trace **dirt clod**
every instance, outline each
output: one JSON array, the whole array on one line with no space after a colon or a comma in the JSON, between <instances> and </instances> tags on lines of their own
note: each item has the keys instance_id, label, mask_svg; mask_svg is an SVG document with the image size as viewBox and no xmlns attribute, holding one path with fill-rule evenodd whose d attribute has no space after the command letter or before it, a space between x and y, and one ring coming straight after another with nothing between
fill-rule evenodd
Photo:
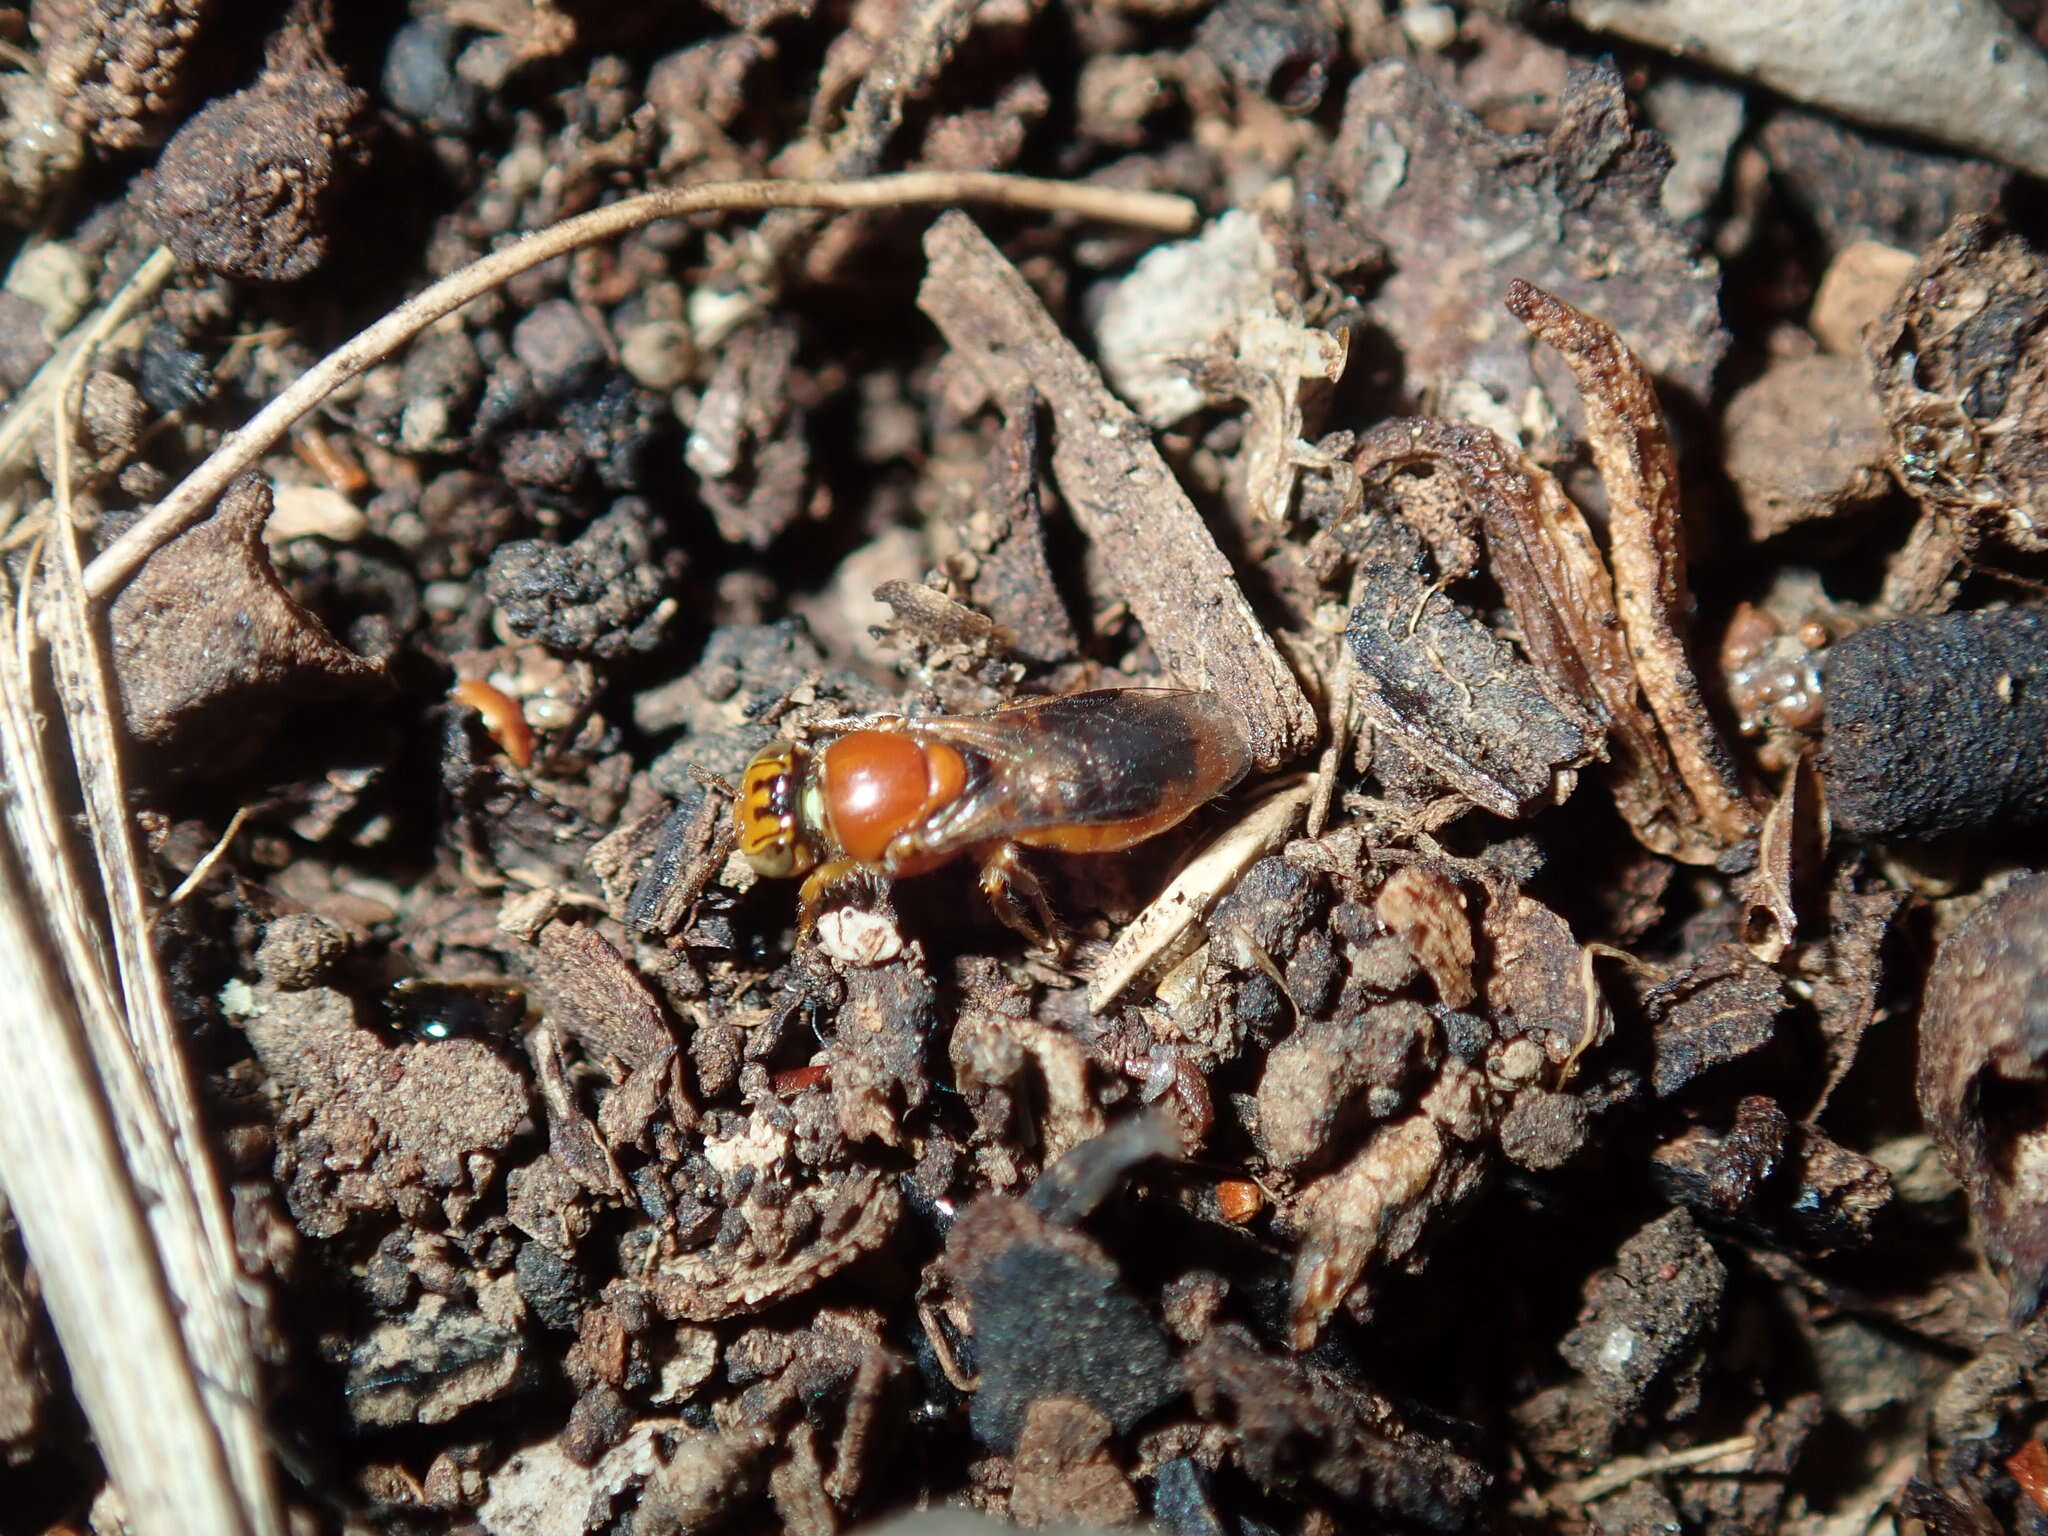
<instances>
[{"instance_id":1,"label":"dirt clod","mask_svg":"<svg viewBox=\"0 0 2048 1536\"><path fill-rule=\"evenodd\" d=\"M1841 829L1856 835L1921 837L1973 828L2038 824L2048 817L2048 615L2032 607L1875 624L1829 649L1823 662L1827 741L1820 763L1831 815Z\"/></svg>"},{"instance_id":2,"label":"dirt clod","mask_svg":"<svg viewBox=\"0 0 2048 1536\"><path fill-rule=\"evenodd\" d=\"M262 534L273 504L269 487L252 476L231 486L213 517L161 549L113 603L109 617L114 664L128 733L169 768L218 777L263 752L275 722L293 707L385 691L389 684L385 669L341 644L288 592L264 546Z\"/></svg>"},{"instance_id":3,"label":"dirt clod","mask_svg":"<svg viewBox=\"0 0 2048 1536\"><path fill-rule=\"evenodd\" d=\"M318 269L328 252L339 197L366 158L367 97L341 77L312 28L293 20L273 41L256 83L206 107L187 122L165 147L144 193L143 210L163 242L190 268L258 282L291 282Z\"/></svg>"},{"instance_id":4,"label":"dirt clod","mask_svg":"<svg viewBox=\"0 0 2048 1536\"><path fill-rule=\"evenodd\" d=\"M2038 1112L2044 1058L2048 1047L2048 879L2027 875L1992 898L1944 943L1929 979L1919 1063L1919 1097L1947 1164L1968 1193L1981 1241L2007 1283L2015 1325L2035 1313L2048 1282L2048 1237L2039 1203L2029 1193L2040 1177L2044 1159Z\"/></svg>"}]
</instances>

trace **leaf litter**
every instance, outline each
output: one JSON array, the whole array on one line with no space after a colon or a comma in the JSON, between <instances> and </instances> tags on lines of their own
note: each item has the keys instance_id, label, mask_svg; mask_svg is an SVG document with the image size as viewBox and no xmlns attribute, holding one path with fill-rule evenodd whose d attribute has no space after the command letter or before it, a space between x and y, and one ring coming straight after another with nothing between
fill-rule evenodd
<instances>
[{"instance_id":1,"label":"leaf litter","mask_svg":"<svg viewBox=\"0 0 2048 1536\"><path fill-rule=\"evenodd\" d=\"M107 293L160 238L179 263L157 311L101 337L74 442L8 435L7 589L32 617L51 597L50 517L83 523L156 896L155 947L227 1177L239 1263L286 1327L261 1334L275 1422L346 1420L361 1432L283 1496L307 1521L381 1530L836 1530L922 1502L1012 1519L1198 1531L1529 1522L1546 1529L1842 1530L1888 1503L1948 1530L2027 1511L2040 1375L2038 901L2042 289L2038 232L1974 210L1934 235L1897 179L1942 169L1769 103L1782 189L1699 124L1722 195L1672 215L1665 142L1636 105L1647 73L1489 13L1329 20L1227 0L1198 25L1138 9L1079 11L1070 60L1027 47L1032 7L716 7L717 20L462 4L374 22L295 5L267 44L110 5L33 8L53 69L104 33L144 62L81 93L68 123L136 193L46 241ZM800 943L788 894L733 855L730 786L761 745L867 715L957 713L1105 685L1207 688L1237 712L1269 781L1122 856L1034 859L1074 937L1061 955L1019 948L946 872L857 893ZM86 1510L102 1474L55 1446L35 1229L0 1250L0 1439L51 1481L44 1525ZM759 226L662 218L725 205L623 193L773 176L843 180L899 164L927 180L732 196ZM1794 218L1799 145L1870 181L1853 219ZM377 264L444 297L318 363L385 306ZM305 393L178 490L166 488L295 378ZM591 209L601 243L486 254ZM417 193L414 224L337 212ZM1856 1436L1867 1474L1828 1469L1829 1437ZM1075 68L1088 110L1045 116ZM797 35L827 62L798 83Z\"/></svg>"}]
</instances>

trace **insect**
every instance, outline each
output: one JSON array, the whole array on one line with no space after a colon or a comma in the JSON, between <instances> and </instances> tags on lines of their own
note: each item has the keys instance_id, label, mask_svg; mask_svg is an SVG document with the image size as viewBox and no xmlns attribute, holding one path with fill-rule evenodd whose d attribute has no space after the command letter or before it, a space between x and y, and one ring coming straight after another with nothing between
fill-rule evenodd
<instances>
[{"instance_id":1,"label":"insect","mask_svg":"<svg viewBox=\"0 0 2048 1536\"><path fill-rule=\"evenodd\" d=\"M880 720L837 734L815 749L780 740L762 748L746 769L735 803L739 847L757 873L767 877L805 877L799 898L799 933L808 934L828 891L850 881L921 874L966 853L980 863L980 885L1000 919L1036 944L1053 944L1058 928L1041 886L1019 855L1025 845L1072 853L1117 852L1170 828L1244 777L1252 759L1242 720L1216 695L1196 691L1112 689L1035 701L973 716Z\"/></svg>"}]
</instances>

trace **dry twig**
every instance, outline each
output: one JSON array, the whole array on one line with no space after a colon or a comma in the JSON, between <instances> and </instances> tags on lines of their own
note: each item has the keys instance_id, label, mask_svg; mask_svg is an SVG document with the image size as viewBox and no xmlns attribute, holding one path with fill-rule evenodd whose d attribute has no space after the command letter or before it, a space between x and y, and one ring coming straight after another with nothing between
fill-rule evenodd
<instances>
[{"instance_id":1,"label":"dry twig","mask_svg":"<svg viewBox=\"0 0 2048 1536\"><path fill-rule=\"evenodd\" d=\"M1018 272L964 214L939 219L926 238L929 269L918 302L998 399L1028 382L1048 402L1056 428L1051 466L1068 508L1097 549L1170 674L1184 686L1216 690L1245 715L1256 764L1270 770L1306 751L1319 733L1314 711L1238 584L1234 571L1151 440L1150 432L1065 336Z\"/></svg>"},{"instance_id":2,"label":"dry twig","mask_svg":"<svg viewBox=\"0 0 2048 1536\"><path fill-rule=\"evenodd\" d=\"M843 183L761 181L720 183L655 191L570 218L490 254L424 290L329 354L230 436L147 515L96 557L84 575L89 596L101 600L126 581L154 550L201 519L236 476L246 471L300 419L340 387L446 316L513 277L556 257L665 219L707 212L741 212L793 207L852 209L980 202L1102 219L1177 233L1191 229L1197 216L1193 203L1178 196L987 173L923 171Z\"/></svg>"}]
</instances>

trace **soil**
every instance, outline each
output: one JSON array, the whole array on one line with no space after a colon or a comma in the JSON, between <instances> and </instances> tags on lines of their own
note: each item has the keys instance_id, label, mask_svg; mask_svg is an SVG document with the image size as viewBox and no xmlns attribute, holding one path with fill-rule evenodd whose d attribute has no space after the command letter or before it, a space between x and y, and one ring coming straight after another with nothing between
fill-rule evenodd
<instances>
[{"instance_id":1,"label":"soil","mask_svg":"<svg viewBox=\"0 0 2048 1536\"><path fill-rule=\"evenodd\" d=\"M159 966L229 1209L279 1491L294 1532L837 1533L918 1510L1191 1536L1414 1531L2048 1531L2048 618L2048 200L1973 121L1935 143L1815 90L1813 106L1591 29L1590 6L1254 0L422 0L354 5L42 0L0 15L0 213L16 236L0 317L0 386L33 429L0 439L3 597L34 613L53 495L70 497L113 696ZM523 236L664 186L960 172L959 194L659 218L521 270L355 369L179 530L149 517L233 430L392 306ZM761 856L757 753L862 728L952 745L971 825L892 881L886 854L802 890ZM37 1232L0 1213L0 1530L128 1531L43 1307ZM60 424L31 382L162 247L154 298L100 341ZM934 782L889 816L926 833L955 792ZM2048 17L1986 3L1987 22L2034 50ZM1099 706L1010 715L1019 702L1102 690ZM1815 57L1853 11L1811 7ZM1155 834L1109 853L1085 845L1135 821ZM1027 196L990 172L1086 189ZM1117 693L1201 689L1184 709Z\"/></svg>"}]
</instances>

